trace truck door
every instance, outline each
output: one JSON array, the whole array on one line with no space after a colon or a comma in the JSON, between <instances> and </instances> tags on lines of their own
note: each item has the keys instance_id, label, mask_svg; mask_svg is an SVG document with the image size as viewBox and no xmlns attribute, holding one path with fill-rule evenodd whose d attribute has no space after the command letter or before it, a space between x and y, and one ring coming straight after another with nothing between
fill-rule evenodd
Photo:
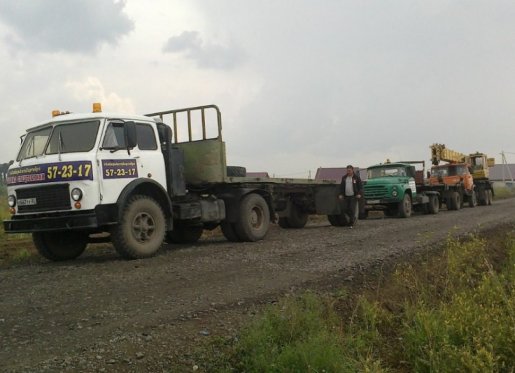
<instances>
[{"instance_id":1,"label":"truck door","mask_svg":"<svg viewBox=\"0 0 515 373\"><path fill-rule=\"evenodd\" d=\"M99 174L99 180L101 180L101 195L102 203L115 203L122 190L131 182L136 179L145 178L155 180L165 188L164 163L163 158L160 152L155 129L152 123L136 122L137 142L137 146L131 149L127 149L125 142L123 123L118 120L106 121L97 156Z\"/></svg>"}]
</instances>

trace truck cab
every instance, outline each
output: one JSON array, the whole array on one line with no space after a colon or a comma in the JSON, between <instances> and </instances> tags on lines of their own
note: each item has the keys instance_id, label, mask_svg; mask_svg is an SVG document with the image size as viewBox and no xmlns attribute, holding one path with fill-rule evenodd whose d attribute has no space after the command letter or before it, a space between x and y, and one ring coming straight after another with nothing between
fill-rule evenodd
<instances>
[{"instance_id":1,"label":"truck cab","mask_svg":"<svg viewBox=\"0 0 515 373\"><path fill-rule=\"evenodd\" d=\"M151 113L143 116L103 113L99 104L95 105L92 113L79 114L54 112L52 119L26 131L18 154L7 175L7 189L11 218L3 222L5 233L31 233L36 247L41 255L53 261L73 259L81 255L89 242L110 242L121 256L128 259L146 258L155 254L165 241L169 243L193 243L199 240L204 230L219 228L228 240L236 242L261 240L266 236L270 225L278 217L282 227L301 228L305 225L309 214L324 214L331 218L335 226L343 225L342 214L337 198L339 185L332 181L315 181L308 179L263 179L247 177L245 167L227 166L220 111L216 104Z\"/></svg>"},{"instance_id":2,"label":"truck cab","mask_svg":"<svg viewBox=\"0 0 515 373\"><path fill-rule=\"evenodd\" d=\"M429 181L429 187L439 192L440 196L440 202L446 204L448 210L460 210L466 201L471 208L477 206L477 198L474 180L470 170L469 164L465 163L450 163L448 164L438 165L432 166Z\"/></svg>"},{"instance_id":3,"label":"truck cab","mask_svg":"<svg viewBox=\"0 0 515 373\"><path fill-rule=\"evenodd\" d=\"M473 179L469 169L469 165L464 163L450 163L452 164L447 164L435 166L431 167L431 172L429 180L430 185L439 185L437 184L453 185L462 184L465 190L472 191L474 186Z\"/></svg>"},{"instance_id":4,"label":"truck cab","mask_svg":"<svg viewBox=\"0 0 515 373\"><path fill-rule=\"evenodd\" d=\"M364 191L367 210L382 210L388 216L410 217L414 207L419 208L417 206L428 207L428 212L434 213L438 213L437 201L432 193L427 194L421 191L419 186L424 180L420 180L423 172L417 172L413 164L400 162L393 163L387 162L387 163L370 166L367 170L367 180L364 187ZM420 184L416 185L418 179Z\"/></svg>"},{"instance_id":5,"label":"truck cab","mask_svg":"<svg viewBox=\"0 0 515 373\"><path fill-rule=\"evenodd\" d=\"M132 220L134 228L130 234L123 232L117 235L119 249L128 257L142 256L160 246L165 232L172 227L171 201L167 189L167 181L156 121L146 116L126 115L103 113L97 104L91 114L78 114L54 112L52 119L27 130L15 161L7 173L8 201L12 217L3 223L6 233L32 233L35 245L43 256L53 260L71 259L81 254L89 241L90 234L112 231L124 216L127 200L139 195L137 204L146 206ZM137 255L137 247L145 249ZM148 212L162 210L156 215Z\"/></svg>"}]
</instances>

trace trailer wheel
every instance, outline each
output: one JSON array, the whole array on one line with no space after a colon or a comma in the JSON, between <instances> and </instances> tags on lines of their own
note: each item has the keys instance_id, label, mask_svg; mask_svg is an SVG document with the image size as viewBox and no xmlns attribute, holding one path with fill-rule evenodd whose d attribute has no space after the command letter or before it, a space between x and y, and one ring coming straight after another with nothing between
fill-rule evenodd
<instances>
[{"instance_id":1,"label":"trailer wheel","mask_svg":"<svg viewBox=\"0 0 515 373\"><path fill-rule=\"evenodd\" d=\"M429 198L429 202L427 206L427 210L429 214L437 214L439 211L440 206L440 202L438 196L434 195L430 195Z\"/></svg>"},{"instance_id":2,"label":"trailer wheel","mask_svg":"<svg viewBox=\"0 0 515 373\"><path fill-rule=\"evenodd\" d=\"M198 241L202 235L203 231L203 226L174 226L174 230L166 233L166 241L169 243L176 243L180 244L185 243L194 243Z\"/></svg>"},{"instance_id":3,"label":"trailer wheel","mask_svg":"<svg viewBox=\"0 0 515 373\"><path fill-rule=\"evenodd\" d=\"M334 226L340 227L342 226L346 226L350 223L349 222L346 215L344 214L336 214L332 215L327 215L328 220L331 225Z\"/></svg>"},{"instance_id":4,"label":"trailer wheel","mask_svg":"<svg viewBox=\"0 0 515 373\"><path fill-rule=\"evenodd\" d=\"M304 227L307 223L309 215L305 212L301 211L299 207L293 204L292 203L289 216L279 218L279 225L283 228L292 228L299 229Z\"/></svg>"},{"instance_id":5,"label":"trailer wheel","mask_svg":"<svg viewBox=\"0 0 515 373\"><path fill-rule=\"evenodd\" d=\"M403 218L407 218L411 216L412 210L412 204L410 195L407 193L405 193L403 200L399 202L398 211L399 217Z\"/></svg>"},{"instance_id":6,"label":"trailer wheel","mask_svg":"<svg viewBox=\"0 0 515 373\"><path fill-rule=\"evenodd\" d=\"M469 207L472 208L476 207L477 205L477 196L475 191L472 191L471 195L469 197Z\"/></svg>"},{"instance_id":7,"label":"trailer wheel","mask_svg":"<svg viewBox=\"0 0 515 373\"><path fill-rule=\"evenodd\" d=\"M119 222L113 229L111 236L112 242L117 252L123 257L129 259L136 259L149 257L155 254L161 246L164 240L166 227L164 214L158 203L153 199L147 196L141 195L135 195L129 199L125 206Z\"/></svg>"},{"instance_id":8,"label":"trailer wheel","mask_svg":"<svg viewBox=\"0 0 515 373\"><path fill-rule=\"evenodd\" d=\"M287 217L280 217L278 221L278 225L282 228L286 229L291 228L289 224L289 221Z\"/></svg>"},{"instance_id":9,"label":"trailer wheel","mask_svg":"<svg viewBox=\"0 0 515 373\"><path fill-rule=\"evenodd\" d=\"M223 234L226 239L231 242L240 242L242 241L238 236L236 233L235 228L233 223L223 221L220 225Z\"/></svg>"},{"instance_id":10,"label":"trailer wheel","mask_svg":"<svg viewBox=\"0 0 515 373\"><path fill-rule=\"evenodd\" d=\"M80 256L84 251L88 243L88 233L80 231L57 231L55 232L36 232L32 233L33 242L39 254L48 259L54 261L62 261L74 259Z\"/></svg>"},{"instance_id":11,"label":"trailer wheel","mask_svg":"<svg viewBox=\"0 0 515 373\"><path fill-rule=\"evenodd\" d=\"M451 197L450 200L450 210L459 210L461 207L461 196L459 192L453 192Z\"/></svg>"},{"instance_id":12,"label":"trailer wheel","mask_svg":"<svg viewBox=\"0 0 515 373\"><path fill-rule=\"evenodd\" d=\"M238 237L243 241L247 241L254 242L263 239L266 235L268 231L270 222L270 214L268 206L263 197L255 193L251 193L243 198L240 204L240 219L234 224L235 231Z\"/></svg>"}]
</instances>

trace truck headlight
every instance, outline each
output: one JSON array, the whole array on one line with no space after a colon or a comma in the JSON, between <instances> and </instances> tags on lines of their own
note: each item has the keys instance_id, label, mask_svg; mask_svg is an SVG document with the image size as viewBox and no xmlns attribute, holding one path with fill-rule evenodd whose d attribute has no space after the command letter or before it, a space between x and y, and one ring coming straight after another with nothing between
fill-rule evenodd
<instances>
[{"instance_id":1,"label":"truck headlight","mask_svg":"<svg viewBox=\"0 0 515 373\"><path fill-rule=\"evenodd\" d=\"M83 194L82 190L78 188L73 188L71 192L71 196L74 201L80 201L82 198Z\"/></svg>"},{"instance_id":2,"label":"truck headlight","mask_svg":"<svg viewBox=\"0 0 515 373\"><path fill-rule=\"evenodd\" d=\"M9 195L7 201L8 199L8 203L9 207L15 207L16 205L16 197L13 195Z\"/></svg>"},{"instance_id":3,"label":"truck headlight","mask_svg":"<svg viewBox=\"0 0 515 373\"><path fill-rule=\"evenodd\" d=\"M398 195L398 194L397 190L393 190L392 192L392 196L395 197Z\"/></svg>"}]
</instances>

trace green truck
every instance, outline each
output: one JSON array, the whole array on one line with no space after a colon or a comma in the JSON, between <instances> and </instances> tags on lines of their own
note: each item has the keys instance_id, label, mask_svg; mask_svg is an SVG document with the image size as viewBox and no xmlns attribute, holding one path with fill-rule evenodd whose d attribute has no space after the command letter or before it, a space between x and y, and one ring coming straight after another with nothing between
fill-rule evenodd
<instances>
[{"instance_id":1,"label":"green truck","mask_svg":"<svg viewBox=\"0 0 515 373\"><path fill-rule=\"evenodd\" d=\"M439 193L435 191L427 190L424 179L425 161L410 161L406 162L385 163L372 166L367 168L367 179L364 186L365 204L365 211L376 210L382 210L386 216L396 216L404 218L411 216L413 211L420 211L425 213L434 214L438 213L439 209ZM422 170L416 170L415 165L418 164L422 165Z\"/></svg>"}]
</instances>

